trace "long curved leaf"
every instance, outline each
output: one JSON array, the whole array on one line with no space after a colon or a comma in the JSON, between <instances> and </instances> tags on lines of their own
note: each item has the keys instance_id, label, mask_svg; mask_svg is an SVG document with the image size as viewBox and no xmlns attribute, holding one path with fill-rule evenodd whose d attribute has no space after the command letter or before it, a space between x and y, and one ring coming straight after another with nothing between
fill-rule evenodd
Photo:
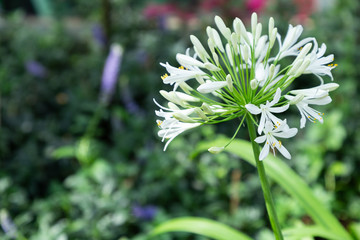
<instances>
[{"instance_id":1,"label":"long curved leaf","mask_svg":"<svg viewBox=\"0 0 360 240\"><path fill-rule=\"evenodd\" d=\"M163 233L172 232L185 232L199 234L211 238L218 240L253 240L250 237L224 224L211 220L202 218L192 217L183 217L181 218L173 219L166 222L158 226L151 232L150 236L155 236Z\"/></svg>"},{"instance_id":2,"label":"long curved leaf","mask_svg":"<svg viewBox=\"0 0 360 240\"><path fill-rule=\"evenodd\" d=\"M284 237L288 240L295 239L300 239L306 237L319 237L324 238L330 240L343 240L344 238L340 236L336 235L332 232L331 232L324 228L319 226L302 226L304 227L299 227L288 229L283 230Z\"/></svg>"},{"instance_id":3,"label":"long curved leaf","mask_svg":"<svg viewBox=\"0 0 360 240\"><path fill-rule=\"evenodd\" d=\"M310 189L304 181L286 164L284 162L273 156L269 155L264 161L265 168L269 177L270 177L277 183L287 192L297 200L298 202L306 211L310 215L317 225L321 226L330 232L336 235L341 236L343 240L348 240L352 239L343 227L338 221L324 206L314 195ZM231 152L255 166L255 161L253 155L251 144L247 141L236 139L226 149L226 151ZM229 142L229 138L221 137L214 141L204 142L199 144L193 155L194 156L212 146L223 146Z\"/></svg>"}]
</instances>

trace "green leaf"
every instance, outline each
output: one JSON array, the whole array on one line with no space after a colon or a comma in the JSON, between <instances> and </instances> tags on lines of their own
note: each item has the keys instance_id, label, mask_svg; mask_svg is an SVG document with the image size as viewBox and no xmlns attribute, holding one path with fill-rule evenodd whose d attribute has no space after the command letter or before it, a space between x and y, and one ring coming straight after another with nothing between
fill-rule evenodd
<instances>
[{"instance_id":1,"label":"green leaf","mask_svg":"<svg viewBox=\"0 0 360 240\"><path fill-rule=\"evenodd\" d=\"M171 232L186 232L191 233L198 234L218 240L253 240L250 237L224 224L211 220L202 218L190 217L184 217L170 220L158 226L151 232L151 236L155 236L161 234Z\"/></svg>"},{"instance_id":2,"label":"green leaf","mask_svg":"<svg viewBox=\"0 0 360 240\"><path fill-rule=\"evenodd\" d=\"M303 226L301 227L297 227L283 230L284 238L285 236L287 240L296 239L301 239L305 237L319 237L324 238L330 240L343 240L343 237L338 236L324 228L319 226Z\"/></svg>"},{"instance_id":3,"label":"green leaf","mask_svg":"<svg viewBox=\"0 0 360 240\"><path fill-rule=\"evenodd\" d=\"M325 208L323 203L316 198L304 180L299 177L289 166L279 159L271 155L269 155L264 161L265 168L269 177L271 178L293 197L295 198L311 217L317 225L321 226L335 235L341 236L343 240L352 239L343 227L333 215ZM251 143L243 140L235 140L224 150L236 155L255 166L255 162L252 150ZM213 146L223 146L229 142L229 139L224 137L220 137L214 141L200 143L192 156L195 156L199 153L204 151Z\"/></svg>"},{"instance_id":4,"label":"green leaf","mask_svg":"<svg viewBox=\"0 0 360 240\"><path fill-rule=\"evenodd\" d=\"M55 158L57 159L64 158L68 158L75 157L75 147L73 146L63 146L53 151L51 155Z\"/></svg>"}]
</instances>

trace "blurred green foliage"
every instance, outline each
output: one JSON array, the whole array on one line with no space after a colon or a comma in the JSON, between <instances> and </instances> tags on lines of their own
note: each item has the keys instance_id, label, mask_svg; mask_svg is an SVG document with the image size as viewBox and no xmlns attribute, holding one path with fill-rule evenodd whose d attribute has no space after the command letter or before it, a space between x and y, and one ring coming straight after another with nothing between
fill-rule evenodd
<instances>
[{"instance_id":1,"label":"blurred green foliage","mask_svg":"<svg viewBox=\"0 0 360 240\"><path fill-rule=\"evenodd\" d=\"M174 140L166 153L162 151L163 144L157 139L153 98L160 99L158 91L164 87L160 78L164 71L157 63L168 61L173 64L176 52L184 52L189 45L189 34L196 34L201 38L206 25L212 24L212 14L197 14L195 23L165 18L147 19L141 14L147 1L111 0L111 11L105 11L100 1L82 1L52 1L55 11L53 18L39 18L16 11L0 17L0 87L1 97L0 158L0 239L11 239L12 231L4 233L4 222L9 222L18 239L130 239L141 240L148 239L147 234L154 226L171 218L183 216L200 216L220 221L258 239L267 239L269 226L266 216L259 182L253 168L248 164L228 154L213 155L205 153L191 160L189 156L199 141L215 139L219 132L231 135L236 122L220 127L206 126ZM318 10L305 27L304 35L314 35L320 43L326 42L329 52L333 52L338 66L333 75L341 87L332 95L334 103L323 111L327 114L324 125L313 125L301 131L292 141L293 159L288 162L310 185L318 197L330 208L346 227L359 232L360 214L360 177L356 172L360 159L359 147L360 141L359 65L360 5L356 0L334 1L334 6ZM120 43L125 50L116 92L110 104L106 106L99 105L100 80L108 49L107 43ZM281 225L285 227L310 223L310 219L294 200L287 195L278 186L272 185ZM272 15L276 19L281 33L285 32L294 10L288 2L282 9L280 4L269 5L262 18ZM107 41L103 41L96 29L104 24L104 14L109 14L110 24L108 33L103 29ZM205 239L187 234L162 235L157 239ZM97 125L89 137L85 131L100 107L101 111ZM154 213L148 220L134 210L144 211L147 206L153 207ZM44 67L35 73L28 70L33 61ZM183 3L181 9L186 9L188 3Z\"/></svg>"}]
</instances>

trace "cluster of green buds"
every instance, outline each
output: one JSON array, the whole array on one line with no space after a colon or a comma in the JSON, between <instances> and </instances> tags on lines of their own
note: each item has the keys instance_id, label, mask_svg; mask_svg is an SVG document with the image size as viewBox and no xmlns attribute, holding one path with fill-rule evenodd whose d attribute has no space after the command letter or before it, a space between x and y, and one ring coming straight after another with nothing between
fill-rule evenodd
<instances>
[{"instance_id":1,"label":"cluster of green buds","mask_svg":"<svg viewBox=\"0 0 360 240\"><path fill-rule=\"evenodd\" d=\"M268 23L268 34L262 35L263 25L258 22L257 14L253 13L251 19L251 32L247 31L242 21L237 17L233 22L233 32L218 15L214 18L218 30L208 26L206 30L208 38L207 50L197 37L191 35L190 39L193 45L194 55L189 48L184 55L179 53L175 56L179 67L171 66L168 62L160 64L169 72L161 77L164 83L174 87L171 91L160 90L160 94L168 101L167 106L162 106L154 100L161 109L155 113L160 119L156 120L160 129L158 133L163 141L167 140L164 151L173 139L184 131L206 124L213 124L237 118L241 120L233 138L237 134L246 116L250 115L257 127L259 136L254 140L259 144L264 143L259 159L264 160L271 150L275 153L276 148L285 157L290 159L291 155L278 138L290 138L297 134L298 129L289 127L286 120L279 118L278 114L285 112L291 105L295 105L300 113L300 128L305 127L306 121L323 123L323 114L309 105L324 105L332 102L328 92L337 89L338 83L324 83L323 77L328 76L333 81L331 70L338 65L330 63L334 60L333 55L324 56L326 49L326 44L319 46L315 38L308 37L298 42L303 29L301 25L294 26L290 25L284 40L279 33L271 17ZM314 87L306 89L292 89L291 85L293 81L303 74L314 74L319 80ZM213 147L208 150L213 153L219 152L228 145L221 147ZM290 65L283 65L282 60L290 57L294 59Z\"/></svg>"}]
</instances>

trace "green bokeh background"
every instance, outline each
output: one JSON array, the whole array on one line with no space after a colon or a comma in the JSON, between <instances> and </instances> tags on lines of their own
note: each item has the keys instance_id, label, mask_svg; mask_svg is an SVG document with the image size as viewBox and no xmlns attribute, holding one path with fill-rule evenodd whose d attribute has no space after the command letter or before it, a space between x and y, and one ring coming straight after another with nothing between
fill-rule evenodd
<instances>
[{"instance_id":1,"label":"green bokeh background","mask_svg":"<svg viewBox=\"0 0 360 240\"><path fill-rule=\"evenodd\" d=\"M256 239L265 240L271 236L259 181L254 168L234 156L224 153L213 155L206 152L194 158L189 157L200 141L215 139L220 133L231 137L237 125L235 121L217 126L204 126L181 136L173 141L166 152L162 151L163 145L157 135L154 98L162 102L159 89L171 90L169 86L164 86L160 77L165 71L158 62L167 62L176 65L175 55L190 46L189 34L193 34L205 41L205 27L213 24L213 17L218 13L229 24L236 15L248 22L250 14L245 1L224 1L214 9L206 10L200 1L158 1L154 4L175 4L177 10L148 20L143 11L151 2L147 1L113 0L94 1L80 0L64 1L60 0L2 1L0 15L0 214L1 221L9 220L15 225L17 239L45 240L52 239L124 239L147 240L147 232L160 223L179 216L200 216L220 221L244 232ZM304 31L302 37L315 36L319 43L326 42L328 54L333 53L338 66L333 72L335 80L341 87L331 95L334 102L320 109L325 113L325 124L309 124L296 137L285 142L294 156L290 161L284 160L310 185L314 192L347 228L353 223L360 223L360 176L358 172L360 165L360 130L359 126L360 106L359 90L360 68L360 4L357 0L319 1L314 11L303 21ZM99 94L103 67L111 43L120 43L125 50L113 100L106 106L99 105ZM296 1L272 0L259 12L259 18L265 25L269 17L273 16L281 34L286 33L288 23L297 24L300 9ZM281 226L286 227L312 223L312 221L293 199L273 183L272 188ZM46 70L44 77L34 76L25 69L28 61L38 61ZM143 219L134 213L134 208L150 206L157 210L151 219ZM204 237L181 233L161 236L156 239L189 239L204 240ZM106 42L99 42L94 35L94 29L100 26L107 37ZM294 127L299 127L299 113L295 111L287 117ZM97 126L87 135L86 129L96 114L99 119ZM304 88L317 78L299 78L298 86ZM0 231L0 239L11 239L11 233L6 234L2 227ZM238 137L247 138L246 132L241 132Z\"/></svg>"}]
</instances>

